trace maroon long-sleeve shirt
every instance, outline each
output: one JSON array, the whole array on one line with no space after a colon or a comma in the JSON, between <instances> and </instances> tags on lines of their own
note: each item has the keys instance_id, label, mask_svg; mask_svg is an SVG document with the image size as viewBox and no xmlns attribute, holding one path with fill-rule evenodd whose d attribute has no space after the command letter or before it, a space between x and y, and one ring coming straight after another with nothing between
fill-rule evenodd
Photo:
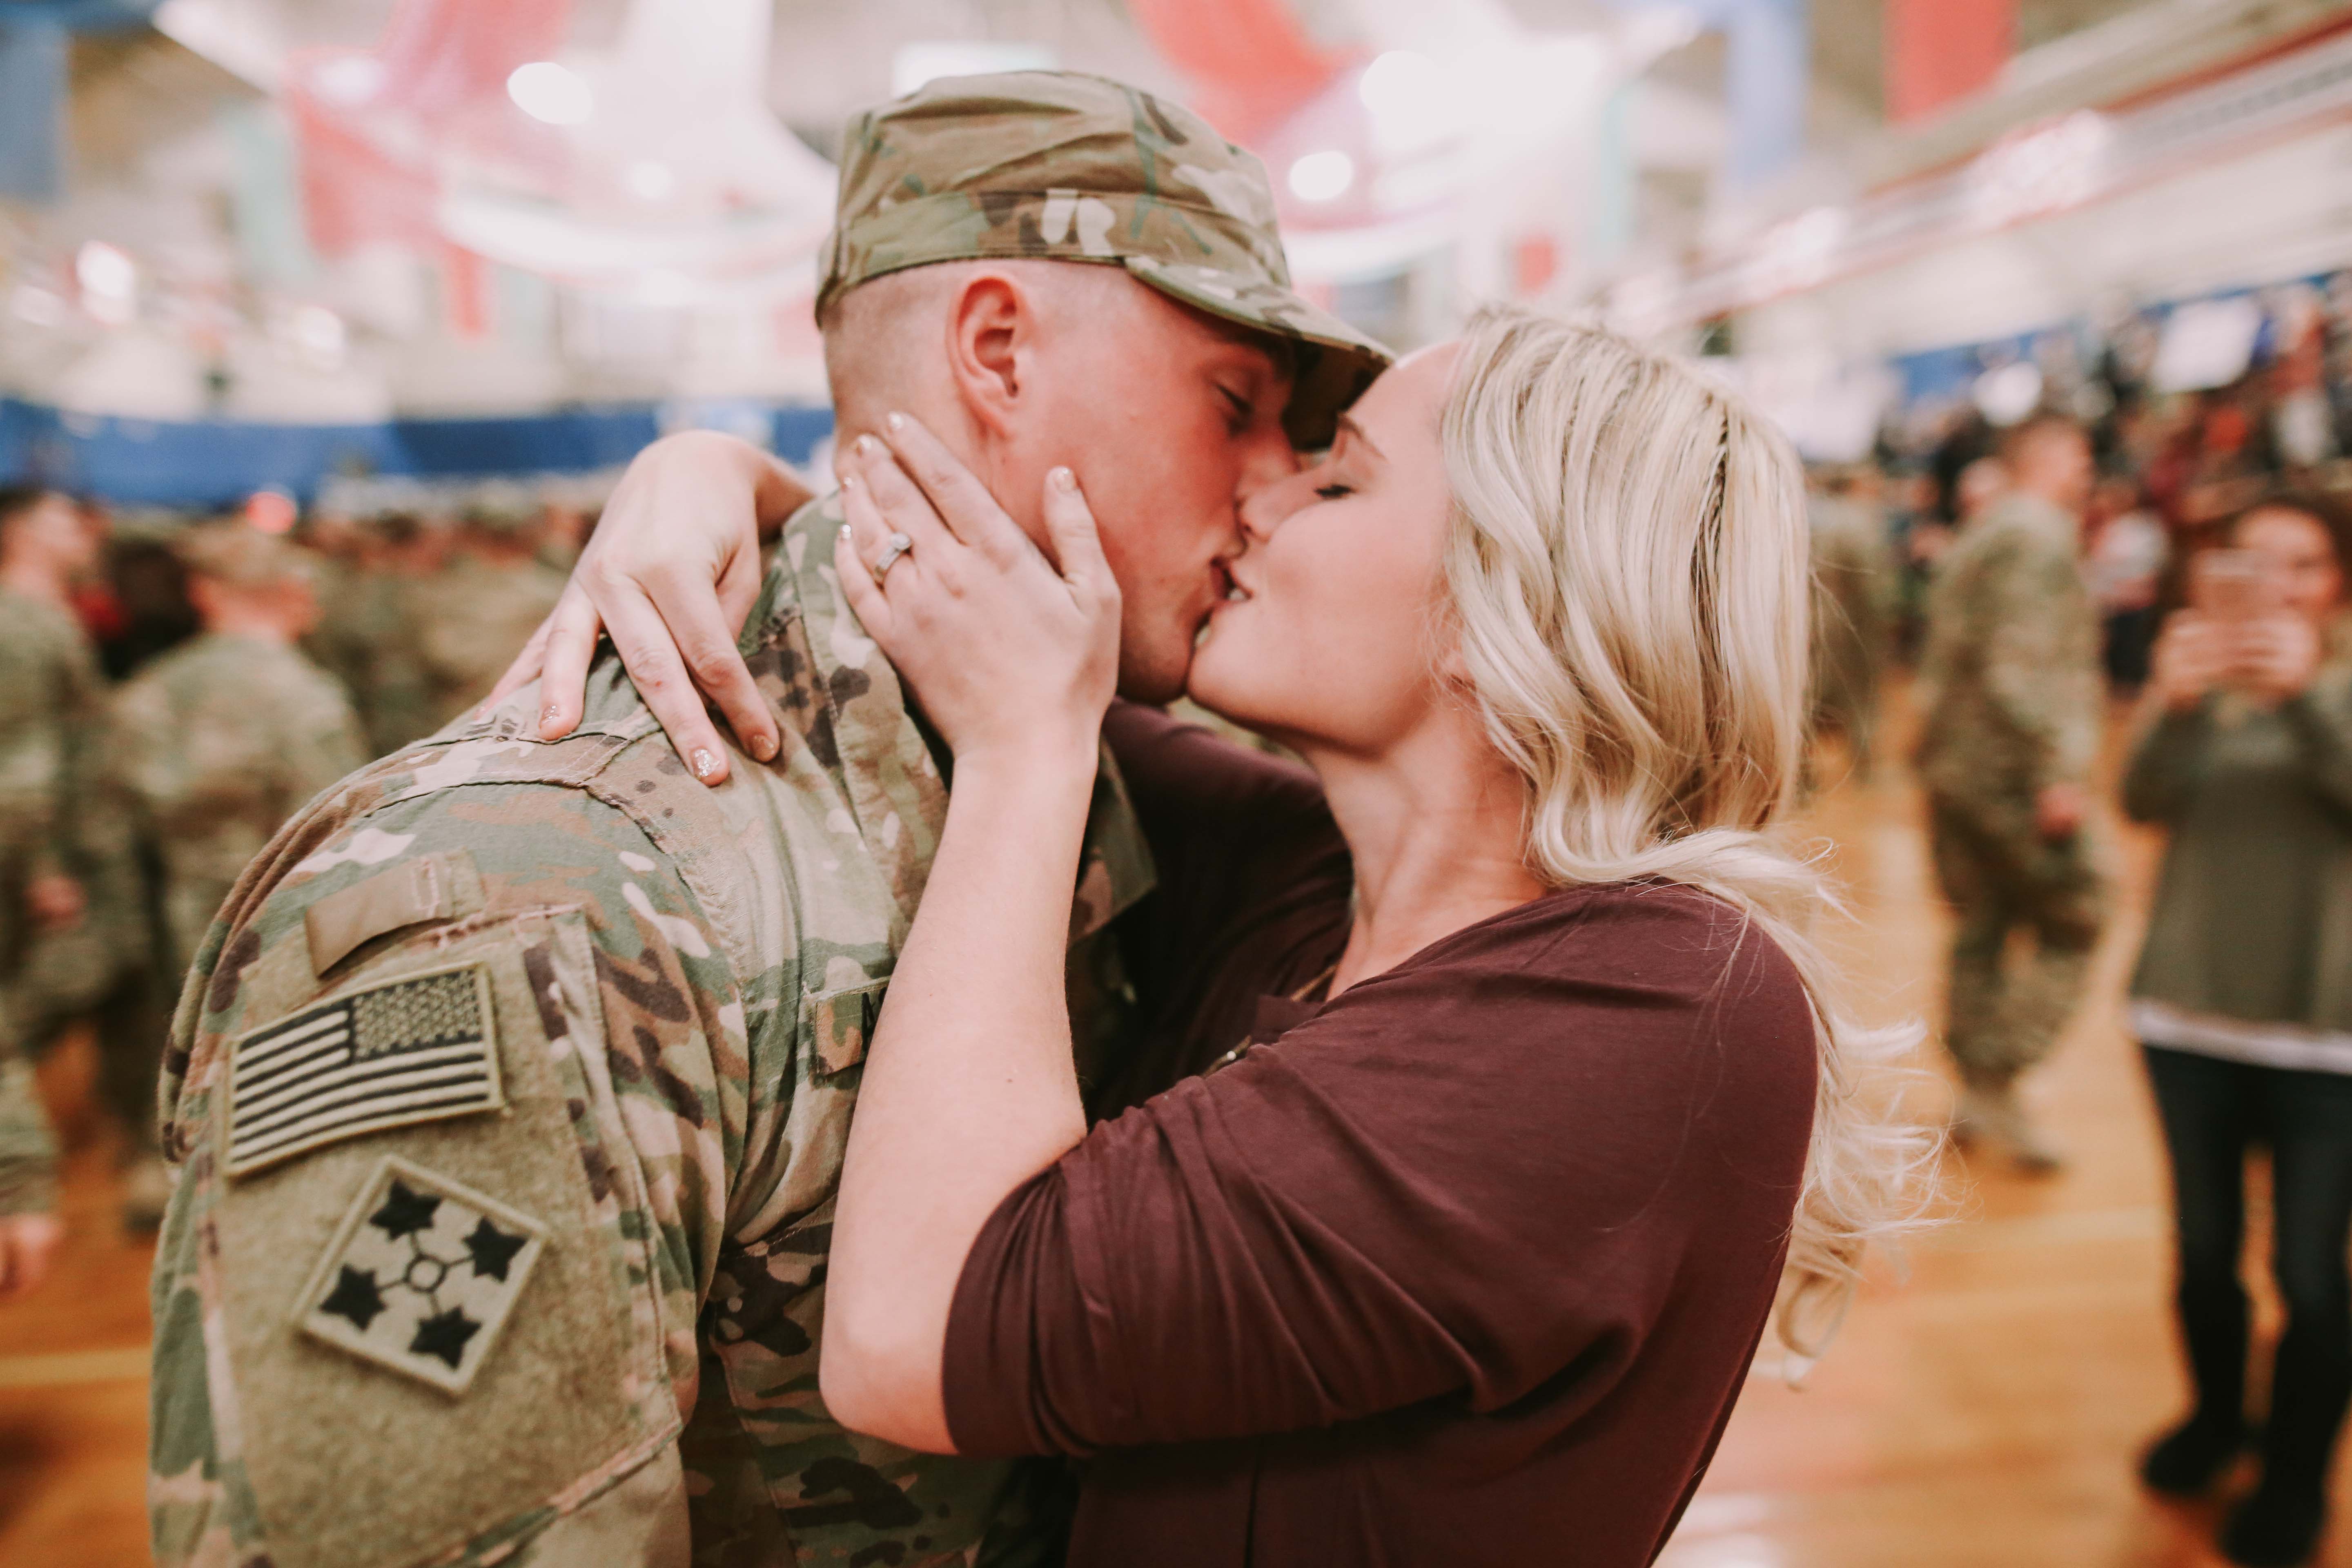
<instances>
[{"instance_id":1,"label":"maroon long-sleeve shirt","mask_svg":"<svg viewBox=\"0 0 2352 1568\"><path fill-rule=\"evenodd\" d=\"M1348 921L1345 858L1310 776L1131 708L1115 714L1111 734L1162 867L1160 902L1140 917L1138 984L1165 1010L1145 1068L1192 1072L1254 1033L1240 1059L1129 1108L1001 1205L967 1258L950 1317L944 1365L947 1419L963 1452L1087 1456L1072 1568L1387 1564L1640 1565L1656 1555L1711 1454L1769 1313L1807 1149L1815 1075L1812 1027L1798 978L1784 955L1720 903L1669 884L1560 890L1465 929L1325 1004L1284 1001L1335 958Z\"/></svg>"}]
</instances>

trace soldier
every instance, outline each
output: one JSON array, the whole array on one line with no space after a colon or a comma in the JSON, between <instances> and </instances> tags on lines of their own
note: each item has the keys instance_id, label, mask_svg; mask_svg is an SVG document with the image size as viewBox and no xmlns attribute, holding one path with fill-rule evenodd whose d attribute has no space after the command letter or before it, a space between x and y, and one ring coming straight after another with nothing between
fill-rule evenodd
<instances>
[{"instance_id":1,"label":"soldier","mask_svg":"<svg viewBox=\"0 0 2352 1568\"><path fill-rule=\"evenodd\" d=\"M307 519L299 538L310 552L316 574L317 625L300 639L303 654L342 683L355 708L362 710L362 683L370 646L365 613L370 588L383 580L384 546L382 538L362 522L339 513L320 513Z\"/></svg>"},{"instance_id":2,"label":"soldier","mask_svg":"<svg viewBox=\"0 0 2352 1568\"><path fill-rule=\"evenodd\" d=\"M1871 773L1877 714L1877 689L1889 637L1895 584L1883 514L1864 476L1850 471L1826 476L1810 497L1813 574L1814 721L1819 731L1843 736L1857 777L1866 780Z\"/></svg>"},{"instance_id":3,"label":"soldier","mask_svg":"<svg viewBox=\"0 0 2352 1568\"><path fill-rule=\"evenodd\" d=\"M137 836L135 806L107 765L105 684L62 581L32 574L22 590L61 615L26 622L27 634L47 626L50 646L72 673L59 689L71 693L62 730L55 861L79 890L79 919L38 931L18 952L7 1002L21 1048L37 1059L76 1024L89 1024L98 1053L98 1095L125 1134L118 1172L122 1217L133 1229L152 1229L160 1218L165 1196L164 1171L155 1142L153 1089L168 1013L156 970L149 848ZM77 576L106 552L110 533L103 513L85 507L80 514L89 549L75 555L71 570Z\"/></svg>"},{"instance_id":4,"label":"soldier","mask_svg":"<svg viewBox=\"0 0 2352 1568\"><path fill-rule=\"evenodd\" d=\"M115 768L136 798L162 850L169 972L184 973L205 929L247 864L294 811L365 759L357 721L340 686L294 646L319 618L310 563L296 547L238 524L194 528L177 545L204 633L147 666L117 696L114 719Z\"/></svg>"},{"instance_id":5,"label":"soldier","mask_svg":"<svg viewBox=\"0 0 2352 1568\"><path fill-rule=\"evenodd\" d=\"M455 556L439 574L410 582L408 617L425 684L429 731L481 700L561 597L565 577L538 559L538 520L520 498L488 499L470 509L458 533Z\"/></svg>"},{"instance_id":6,"label":"soldier","mask_svg":"<svg viewBox=\"0 0 2352 1568\"><path fill-rule=\"evenodd\" d=\"M160 1562L842 1564L1042 1561L1053 1542L1023 1515L1009 1466L913 1454L839 1428L818 1397L816 1345L833 1199L865 1042L944 820L942 772L891 670L845 606L834 572L838 502L810 501L780 466L728 437L689 434L642 455L614 504L726 507L786 523L765 581L748 550L721 574L756 682L727 698L755 752L730 752L683 679L647 682L656 710L608 656L591 671L584 713L541 712L530 688L345 782L287 827L245 876L201 950L167 1055L163 1116L183 1171L157 1260L152 1500ZM852 123L819 306L845 438L905 408L947 437L1034 530L1048 470L1076 468L1126 582L1124 687L1155 701L1174 697L1238 536L1238 498L1293 467L1292 439L1319 445L1385 353L1290 293L1264 169L1189 112L1101 78L1024 72L944 81ZM1071 926L1081 1001L1106 994L1104 927L1151 875L1122 785L1105 767Z\"/></svg>"},{"instance_id":7,"label":"soldier","mask_svg":"<svg viewBox=\"0 0 2352 1568\"><path fill-rule=\"evenodd\" d=\"M87 765L81 754L102 709L102 683L88 639L69 610L71 580L94 563L95 542L68 497L36 489L0 489L0 1298L37 1282L60 1236L55 1212L55 1143L32 1077L26 1027L26 963L44 937L68 932L84 919L88 897L75 871L76 783Z\"/></svg>"},{"instance_id":8,"label":"soldier","mask_svg":"<svg viewBox=\"0 0 2352 1568\"><path fill-rule=\"evenodd\" d=\"M425 736L438 727L415 612L415 590L446 568L452 547L452 528L409 514L393 514L374 521L369 531L382 540L381 570L372 580L361 612L369 641L359 704L373 754L381 756Z\"/></svg>"},{"instance_id":9,"label":"soldier","mask_svg":"<svg viewBox=\"0 0 2352 1568\"><path fill-rule=\"evenodd\" d=\"M1919 767L1928 793L1934 864L1957 921L1950 963L1947 1045L1962 1079L1954 1134L1987 1140L2030 1170L2054 1170L2060 1157L2017 1101L2016 1079L2047 1055L2078 997L2104 916L2105 890L2086 831L2086 783L2103 721L2098 619L2078 565L2080 520L2094 472L2088 439L2072 419L2044 414L2011 431L2003 453L2010 488L1963 531L1943 558L1929 596ZM2004 961L2011 934L2019 930L2032 934L2032 952L2013 973Z\"/></svg>"},{"instance_id":10,"label":"soldier","mask_svg":"<svg viewBox=\"0 0 2352 1568\"><path fill-rule=\"evenodd\" d=\"M448 530L427 526L412 515L394 513L360 522L351 566L331 600L322 595L320 625L305 641L305 650L344 684L363 727L370 756L382 756L429 733L438 725L411 601L415 585L432 579L446 564Z\"/></svg>"}]
</instances>

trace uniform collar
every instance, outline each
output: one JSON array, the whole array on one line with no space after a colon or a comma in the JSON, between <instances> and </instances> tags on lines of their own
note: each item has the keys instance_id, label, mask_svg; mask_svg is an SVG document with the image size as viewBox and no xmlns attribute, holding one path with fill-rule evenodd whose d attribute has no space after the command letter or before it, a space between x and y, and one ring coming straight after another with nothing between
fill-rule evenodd
<instances>
[{"instance_id":1,"label":"uniform collar","mask_svg":"<svg viewBox=\"0 0 2352 1568\"><path fill-rule=\"evenodd\" d=\"M789 622L800 619L811 668L805 693L782 692L780 720L800 728L818 763L838 772L860 839L881 867L906 918L912 919L946 822L947 790L891 664L866 632L842 594L835 565L835 544L845 520L836 492L808 502L786 522L740 645L745 653L790 643ZM1150 891L1156 879L1152 862L1124 782L1105 745L1089 816L1073 915L1071 941L1090 934Z\"/></svg>"}]
</instances>

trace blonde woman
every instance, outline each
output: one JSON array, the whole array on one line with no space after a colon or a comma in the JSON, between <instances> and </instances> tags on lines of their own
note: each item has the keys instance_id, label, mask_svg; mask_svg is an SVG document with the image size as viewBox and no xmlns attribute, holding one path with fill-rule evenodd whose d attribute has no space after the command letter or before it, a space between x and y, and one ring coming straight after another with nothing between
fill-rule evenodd
<instances>
[{"instance_id":1,"label":"blonde woman","mask_svg":"<svg viewBox=\"0 0 2352 1568\"><path fill-rule=\"evenodd\" d=\"M1703 1472L1778 1297L1784 1341L1817 1352L1917 1150L1856 1091L1873 1040L1847 1022L1804 931L1823 890L1769 835L1798 774L1806 696L1807 522L1796 459L1747 407L1679 365L1591 329L1501 311L1389 372L1359 402L1328 455L1245 503L1230 584L1191 667L1194 700L1285 742L1309 768L1276 762L1112 698L1120 600L1075 480L1056 469L1043 506L1055 565L924 429L903 417L845 456L839 567L861 619L916 692L954 772L946 829L866 1060L837 1209L823 1342L823 1395L845 1424L921 1450L1085 1457L1072 1564L1643 1563L1655 1556ZM1161 888L1131 919L1127 949L1150 1025L1117 1097L1139 1103L1089 1131L1066 1014L1064 950L1081 837L1106 736L1150 838Z\"/></svg>"}]
</instances>

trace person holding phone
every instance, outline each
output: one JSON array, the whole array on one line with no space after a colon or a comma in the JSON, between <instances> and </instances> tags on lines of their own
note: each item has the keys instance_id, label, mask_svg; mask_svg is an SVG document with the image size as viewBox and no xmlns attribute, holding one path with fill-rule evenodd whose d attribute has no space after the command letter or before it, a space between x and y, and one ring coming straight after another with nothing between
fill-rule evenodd
<instances>
[{"instance_id":1,"label":"person holding phone","mask_svg":"<svg viewBox=\"0 0 2352 1568\"><path fill-rule=\"evenodd\" d=\"M2165 826L2171 835L2131 994L2130 1020L2144 1047L2175 1182L2179 1323L2196 1396L2192 1411L2146 1453L2141 1472L2149 1488L2176 1496L2203 1492L2231 1468L2252 1432L2245 1408L2249 1306L2238 1272L2243 1233L2245 1154L2257 1142L2271 1150L2274 1278L2287 1310L2260 1442L2261 1480L2223 1525L2222 1550L2235 1563L2284 1565L2305 1561L2321 1533L2330 1458L2352 1391L2352 668L2341 634L2350 521L2328 498L2281 494L2252 507L2190 567L2190 605L2168 619L2155 647L2147 721L2123 783L2123 806L2134 820Z\"/></svg>"}]
</instances>

